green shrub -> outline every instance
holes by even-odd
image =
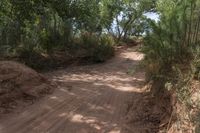
[[[166,12],[166,14],[162,14],[160,22],[156,23],[152,21],[150,24],[152,28],[145,38],[145,44],[143,50],[145,54],[145,59],[147,75],[147,79],[152,80],[156,82],[164,81],[162,86],[165,86],[165,83],[170,83],[174,86],[173,89],[177,92],[177,96],[188,91],[178,91],[186,87],[183,85],[188,85],[193,78],[188,78],[189,80],[185,80],[179,77],[194,77],[195,73],[199,73],[199,60],[200,50],[198,50],[200,45],[199,40],[199,28],[197,28],[197,25],[200,25],[200,17],[196,13],[196,8],[191,7],[198,7],[193,3],[188,1],[188,3],[184,4],[177,0],[174,5],[170,12]],[[164,88],[158,88],[163,90]]]
[[[113,56],[114,56],[114,47],[113,49],[114,42],[113,38],[107,35],[102,35],[99,40],[99,44],[97,46],[94,50],[93,57],[93,61],[98,62],[103,62],[107,60]]]
[[[98,36],[98,35],[91,33],[86,32],[81,35],[79,43],[81,43],[78,46],[83,49],[84,49],[86,55],[84,56],[86,57],[90,60],[94,62],[103,62],[107,60],[113,56],[114,54],[114,49],[113,44],[114,46],[114,42],[113,38],[107,35]]]
[[[86,56],[89,57],[93,57],[95,49],[96,49],[99,43],[99,39],[98,36],[92,33],[84,32],[86,33],[82,33],[80,39],[80,43],[82,44],[78,46],[82,47],[86,52]]]

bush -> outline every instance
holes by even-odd
[[[114,54],[114,49],[113,44],[114,46],[114,42],[113,38],[107,35],[98,36],[98,35],[91,33],[86,32],[81,35],[80,40],[78,46],[84,50],[85,52],[85,57],[89,59],[90,61],[97,62],[103,62],[107,60],[113,56]]]
[[[114,51],[113,44],[114,46],[114,41],[112,37],[106,35],[102,35],[100,38],[99,43],[95,49],[93,55],[93,61],[98,62],[103,62],[112,57],[113,55],[114,57]]]

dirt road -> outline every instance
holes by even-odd
[[[38,101],[34,104],[25,108],[19,112],[6,116],[0,120],[0,133],[122,133],[127,132],[125,122],[125,118],[127,111],[127,101],[134,97],[133,101],[138,99],[142,91],[141,89],[144,84],[144,73],[140,72],[136,72],[132,75],[128,74],[129,70],[133,70],[144,56],[142,54],[137,52],[133,49],[128,49],[126,50],[122,50],[116,57],[105,63],[87,66],[75,66],[62,70],[52,72],[46,74],[49,78],[57,82],[58,86],[54,93]]]

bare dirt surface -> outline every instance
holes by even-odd
[[[87,66],[73,66],[66,69],[52,72],[46,74],[49,78],[56,82],[58,86],[54,93],[42,99],[34,104],[12,114],[6,115],[0,119],[0,133],[148,133],[152,133],[156,131],[147,130],[148,126],[148,117],[144,123],[138,116],[137,118],[137,122],[132,121],[132,124],[127,124],[131,120],[128,120],[127,111],[128,110],[136,108],[142,104],[141,100],[144,96],[144,88],[145,80],[144,72],[138,71],[129,74],[129,70],[136,69],[140,61],[144,56],[140,53],[136,52],[135,49],[124,49],[119,52],[116,57],[105,63]],[[155,118],[150,118],[152,123],[154,119],[158,123]],[[133,101],[133,105],[129,105],[130,101]]]
[[[19,105],[25,104],[32,102],[37,99],[48,93],[49,94],[53,88],[53,86],[50,81],[41,74],[38,73],[32,69],[22,64],[12,61],[0,61],[0,116],[1,118],[1,114],[7,113],[13,110]]]

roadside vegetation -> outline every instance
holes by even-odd
[[[197,83],[199,79],[200,69],[199,70],[200,60],[200,20],[199,11],[200,4],[198,0],[182,0],[178,1],[168,0],[158,0],[156,9],[160,16],[160,21],[156,23],[152,21],[150,24],[152,29],[147,34],[145,38],[145,45],[143,49],[145,56],[144,60],[145,64],[147,79],[149,80],[153,80],[152,90],[155,95],[160,95],[160,93],[164,93],[169,92],[172,94],[173,104],[174,109],[172,112],[172,116],[176,116],[175,125],[173,125],[173,132],[190,132],[194,131],[199,132],[199,104],[199,91],[200,87]]]

